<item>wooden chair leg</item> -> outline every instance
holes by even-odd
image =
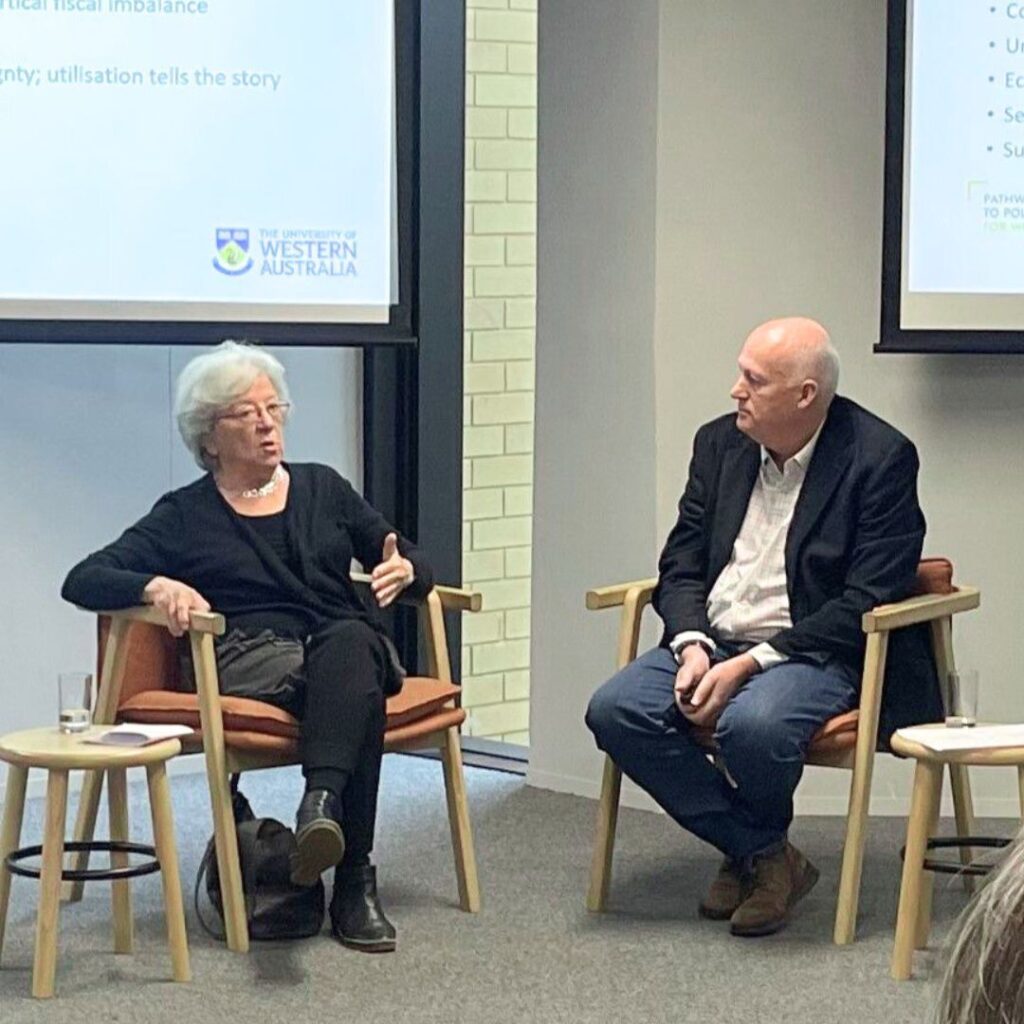
[[[226,942],[230,950],[237,952],[248,952],[249,941],[245,903],[229,779],[226,772],[220,771],[211,766],[207,757],[207,777],[210,791],[216,854],[224,916]]]
[[[870,792],[874,753],[872,749],[865,757],[859,756],[854,768],[851,782],[846,831],[834,929],[834,944],[845,945],[854,942],[870,800]]]
[[[54,995],[57,948],[57,937],[61,879],[63,860],[68,782],[68,771],[51,769],[48,774],[45,825],[44,829],[35,948],[32,983],[32,995],[37,998],[48,998]]]
[[[175,981],[186,982],[191,980],[189,956],[170,795],[165,762],[147,765],[147,778],[153,826],[154,842],[160,866],[173,975]]]
[[[1020,765],[1018,768],[1018,785],[1022,824],[1024,824],[1024,765]]]
[[[922,868],[930,826],[935,813],[933,807],[939,801],[943,773],[941,764],[918,763],[916,767],[911,808],[908,823],[906,848],[902,876],[894,946],[891,965],[891,975],[896,980],[906,980],[911,977],[914,948],[918,939],[921,923],[918,912],[918,903],[921,893],[924,872]]]
[[[461,907],[465,911],[474,913],[479,911],[481,903],[474,848],[469,814],[459,733],[457,728],[451,727],[446,730],[442,756],[449,819]]]
[[[97,816],[102,792],[103,772],[89,771],[84,774],[82,787],[80,793],[73,835],[73,839],[79,842],[93,841]],[[62,899],[66,902],[79,902],[83,896],[85,883],[80,881],[62,883]],[[75,871],[88,869],[89,857],[88,851],[74,852],[68,856],[68,866]]]
[[[950,763],[949,769],[957,833],[958,837],[966,837],[974,834],[975,825],[972,796],[968,766]],[[959,852],[962,865],[967,866],[973,861],[974,851],[969,847],[961,847]],[[965,891],[969,894],[974,892],[974,877],[964,873],[961,877]]]
[[[586,905],[589,911],[597,913],[605,911],[610,885],[618,813],[620,800],[622,773],[610,757],[605,756],[601,793],[599,798],[597,824]]]
[[[127,774],[124,768],[110,768],[107,772],[110,837],[112,841],[129,841],[129,825],[127,795]],[[114,930],[114,947],[116,953],[131,953],[133,949],[133,925],[130,880],[112,881],[112,907]],[[111,853],[111,866],[124,867],[130,863],[127,853]]]
[[[847,817],[847,824],[833,937],[836,945],[850,944],[855,937],[866,830],[869,812],[871,786],[877,738],[882,689],[888,646],[888,632],[868,632],[861,686],[857,735]]]
[[[8,764],[8,770],[2,822],[0,829],[0,958],[2,953],[10,895],[12,876],[3,866],[3,862],[9,854],[18,848],[22,825],[28,770],[24,765]]]

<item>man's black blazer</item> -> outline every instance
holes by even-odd
[[[792,625],[771,639],[772,646],[792,659],[819,664],[836,657],[861,671],[866,641],[860,625],[862,614],[876,605],[904,599],[911,590],[925,535],[925,521],[917,500],[916,483],[919,462],[914,445],[894,428],[850,400],[836,396],[831,405],[804,481],[786,541],[785,558]],[[709,422],[697,431],[687,484],[679,503],[679,516],[662,553],[654,605],[665,624],[662,646],[681,631],[699,630],[715,638],[707,617],[707,595],[730,557],[760,467],[761,447],[736,428],[734,413]],[[926,626],[897,631],[890,640],[879,735],[884,744],[897,727],[942,718],[942,704]]]

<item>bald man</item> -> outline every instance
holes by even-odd
[[[778,931],[818,879],[818,870],[788,840],[794,797],[810,739],[827,720],[856,706],[864,653],[861,615],[875,605],[904,598],[911,591],[926,529],[915,490],[919,462],[913,443],[877,417],[836,393],[840,361],[823,326],[804,317],[766,322],[751,333],[738,356],[739,375],[730,393],[738,409],[699,429],[677,520],[661,556],[654,605],[665,626],[661,643],[613,677],[592,698],[586,718],[599,746],[682,826],[719,849],[726,857],[699,910],[702,917],[730,921],[732,934],[755,937]],[[898,726],[942,717],[939,690],[925,637],[918,632],[890,650],[900,678],[884,689],[881,735],[885,738]],[[713,764],[693,739],[693,729],[713,730],[718,750]]]

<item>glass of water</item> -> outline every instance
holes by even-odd
[[[93,677],[90,673],[76,672],[63,672],[58,675],[59,705],[59,730],[63,733],[81,733],[90,727],[93,707]]]
[[[976,723],[978,701],[979,675],[977,669],[960,669],[949,672],[949,685],[948,690],[950,704],[946,718],[946,725],[952,727],[973,727]]]

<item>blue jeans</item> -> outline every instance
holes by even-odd
[[[793,816],[793,794],[802,774],[807,746],[818,729],[830,718],[853,708],[857,700],[860,678],[851,667],[835,662],[824,667],[789,661],[752,676],[728,701],[714,732],[720,750],[714,765],[693,739],[689,722],[675,709],[673,687],[678,668],[669,650],[655,647],[616,674],[593,695],[585,717],[598,745],[680,825],[733,859],[740,861],[781,848]]]

